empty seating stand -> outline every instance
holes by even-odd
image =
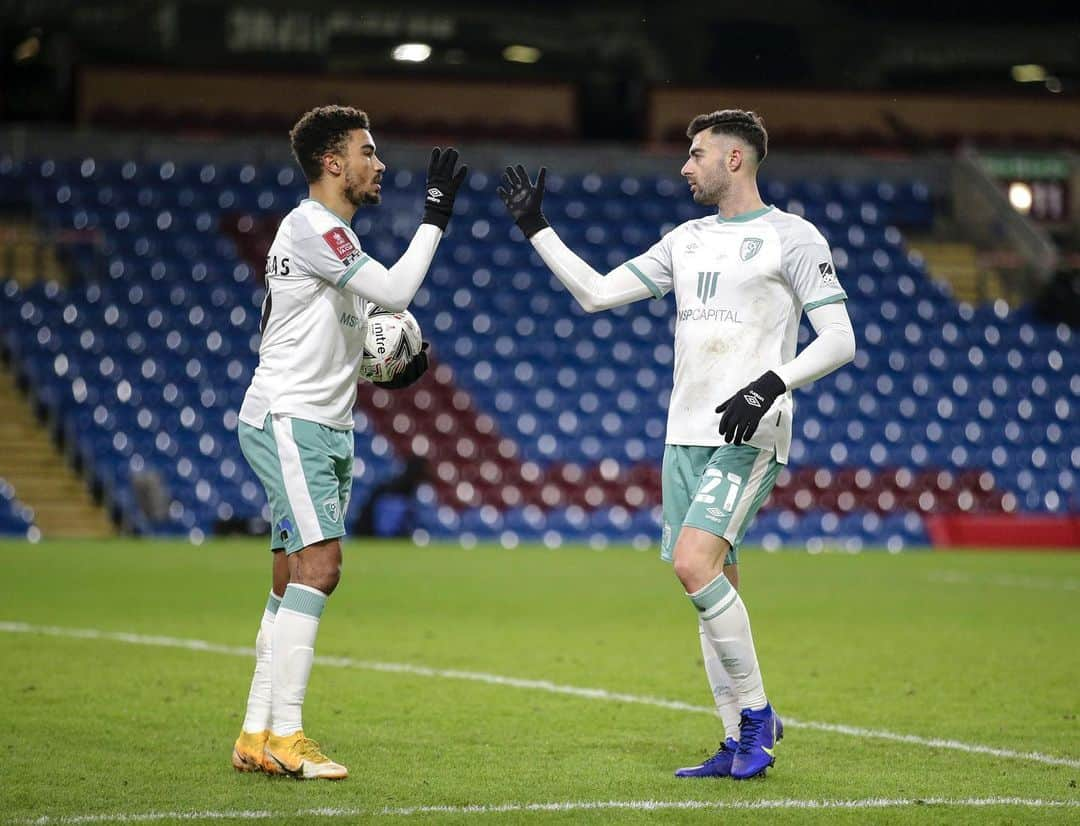
[[[42,402],[58,417],[93,480],[139,533],[205,536],[226,523],[267,518],[264,493],[240,453],[235,434],[240,403],[257,360],[262,257],[281,215],[307,193],[300,175],[290,166],[44,159],[23,163],[0,158],[0,196],[12,202],[28,192],[38,221],[74,240],[64,248],[75,279],[67,290],[51,282],[22,291],[12,282],[0,290],[0,322],[6,345]],[[512,227],[495,192],[496,177],[475,171],[459,198],[456,216],[412,308],[431,343],[435,368],[415,387],[397,394],[361,385],[356,420],[357,471],[350,522],[371,488],[398,471],[410,452],[428,457],[431,473],[416,502],[419,538],[594,543],[628,541],[647,548],[660,534],[659,471],[673,360],[673,299],[643,302],[593,316],[582,312]],[[846,292],[860,350],[852,364],[798,393],[792,460],[748,537],[755,544],[898,549],[928,542],[922,516],[942,512],[1080,511],[1077,475],[1080,464],[1080,345],[1072,329],[1042,324],[1025,309],[960,305],[906,253],[903,230],[928,226],[934,214],[928,192],[919,182],[821,181],[764,182],[764,200],[808,218],[827,236]],[[672,178],[550,175],[544,211],[568,244],[603,272],[644,250],[676,223],[704,214]],[[386,175],[382,207],[360,210],[353,224],[368,253],[389,264],[403,252],[421,214],[423,175],[400,169]],[[172,502],[165,517],[153,521],[138,507],[132,480],[154,472]]]

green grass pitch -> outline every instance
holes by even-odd
[[[720,741],[700,660],[694,613],[670,571],[651,551],[437,546],[349,540],[342,583],[327,605],[319,636],[315,666],[305,707],[305,729],[352,772],[345,783],[304,782],[234,773],[228,757],[240,724],[253,662],[249,655],[269,585],[269,557],[262,542],[217,541],[196,547],[181,543],[120,540],[112,542],[0,543],[0,689],[5,699],[0,716],[0,823],[384,822],[389,823],[827,823],[1077,823],[1080,817],[1080,554],[987,553],[823,554],[745,552],[742,583],[770,699],[791,724],[766,780],[678,781],[671,771],[708,755]]]

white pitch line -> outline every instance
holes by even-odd
[[[673,710],[714,715],[716,709],[667,699],[558,684],[550,681],[516,678],[486,673],[436,668],[409,664],[366,661],[349,658],[316,655],[315,662],[325,666],[469,681],[538,691],[597,700],[649,706]],[[982,745],[816,721],[804,721],[784,717],[785,726],[842,734],[854,737],[906,743],[916,745],[1073,768],[1080,768],[1080,759],[1043,754],[1039,752],[1022,752]],[[100,640],[130,644],[172,648],[245,657],[253,657],[252,648],[222,645],[200,640],[97,630],[33,625],[16,622],[0,622],[0,632],[38,634],[68,638]]]
[[[700,801],[690,800],[668,801],[647,800],[635,801],[579,801],[452,806],[445,805],[374,809],[346,808],[322,808],[298,810],[294,812],[255,810],[146,812],[142,814],[114,813],[65,816],[42,816],[37,818],[8,821],[13,826],[77,826],[98,823],[145,823],[166,820],[198,821],[211,820],[261,820],[289,818],[339,818],[406,817],[436,814],[467,815],[537,812],[560,812],[614,810],[648,811],[671,810],[843,810],[899,808],[915,806],[975,808],[996,807],[1053,808],[1080,808],[1080,800],[1050,800],[1034,798],[992,797],[988,798],[875,798],[855,800],[816,800],[786,799],[747,801]]]

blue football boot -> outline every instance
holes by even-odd
[[[768,703],[762,710],[743,709],[741,713],[740,732],[740,740],[731,766],[731,776],[735,779],[745,779],[764,774],[766,769],[775,764],[775,746],[783,736],[783,727],[780,719]]]
[[[727,738],[716,753],[701,764],[696,766],[680,768],[675,771],[675,777],[727,777],[731,775],[732,762],[739,744],[733,738]]]

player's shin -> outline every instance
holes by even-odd
[[[700,590],[688,595],[697,609],[704,636],[711,645],[723,668],[734,684],[740,709],[763,709],[767,703],[747,613],[741,598],[724,575],[720,574]]]
[[[703,624],[699,621],[699,634],[704,665],[711,692],[714,698],[718,715],[724,728],[725,738],[739,741],[740,709],[738,693],[733,681],[726,671],[705,631]]]
[[[271,716],[271,665],[273,632],[277,612],[282,600],[271,591],[261,621],[255,644],[256,664],[250,688],[242,731],[249,733],[262,732],[270,728]]]
[[[274,736],[286,736],[302,730],[302,708],[314,656],[314,646],[320,618],[328,597],[319,590],[291,582],[286,589],[274,626],[271,669],[272,677],[272,714],[271,729]]]

